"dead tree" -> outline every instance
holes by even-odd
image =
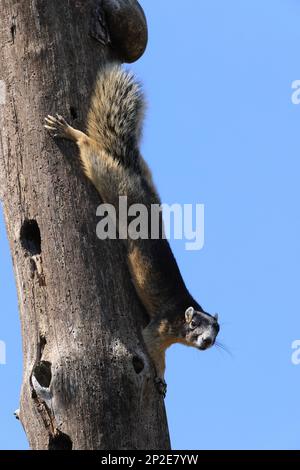
[[[52,2],[45,0],[2,0],[0,4],[1,118],[0,162],[0,191],[14,266],[22,328],[24,369],[20,405],[20,417],[32,449],[166,449],[170,447],[164,404],[153,383],[154,372],[146,353],[141,336],[141,330],[147,319],[133,287],[127,267],[124,246],[117,240],[100,241],[96,235],[96,209],[100,202],[99,195],[82,174],[74,144],[54,142],[43,129],[44,116],[59,111],[78,127],[83,127],[97,72],[109,61],[132,62],[141,56],[147,44],[147,26],[143,12],[136,0],[84,0]]]

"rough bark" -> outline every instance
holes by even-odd
[[[0,78],[6,85],[6,104],[0,103],[1,123],[0,158],[0,195],[3,205],[14,266],[22,328],[24,369],[20,408],[20,417],[32,449],[164,449],[170,446],[163,399],[158,395],[153,382],[154,372],[146,353],[141,336],[141,330],[146,321],[145,313],[134,290],[127,267],[123,245],[118,240],[99,241],[96,236],[96,209],[100,202],[99,196],[83,175],[77,157],[77,149],[69,142],[54,142],[43,129],[43,117],[58,111],[77,127],[83,127],[96,74],[107,60],[133,61],[143,53],[147,39],[147,29],[143,13],[135,0],[105,0],[95,1],[2,0],[0,4]]]

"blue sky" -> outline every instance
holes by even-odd
[[[296,0],[185,0],[165,0],[161,2],[140,0],[148,18],[150,37],[147,51],[139,62],[131,66],[144,83],[149,105],[143,143],[143,153],[152,168],[163,201],[169,203],[205,203],[205,245],[201,251],[185,251],[184,241],[174,241],[172,245],[187,284],[198,301],[210,312],[219,312],[222,329],[219,339],[231,350],[231,355],[215,348],[203,353],[180,346],[171,348],[167,356],[168,395],[166,401],[172,444],[174,449],[299,449],[300,393],[300,365],[292,365],[292,341],[300,339],[299,290],[300,251],[299,183],[300,161],[300,106],[292,105],[292,82],[300,78],[299,46],[300,42],[300,3]],[[0,365],[0,449],[28,448],[20,425],[11,414],[17,408],[21,376],[21,352],[17,305],[9,251],[2,218],[0,224],[1,262],[0,267],[0,297],[1,301],[0,338],[7,344],[7,366]]]

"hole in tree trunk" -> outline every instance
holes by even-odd
[[[47,343],[46,337],[44,335],[40,335],[40,339],[38,347],[39,347],[39,357],[41,357],[43,353],[45,347]]]
[[[20,235],[20,239],[22,246],[31,256],[38,255],[41,253],[41,237],[40,230],[38,224],[35,220],[25,220],[21,228]]]
[[[72,450],[73,445],[72,441],[69,436],[59,431],[58,432],[56,436],[50,436],[49,439],[48,450]]]
[[[36,263],[34,259],[30,258],[30,270],[31,278],[33,279],[35,275],[36,270],[37,272],[37,267]]]
[[[52,376],[51,367],[51,363],[47,361],[40,361],[39,363],[35,365],[33,372],[33,375],[37,381],[41,386],[45,388],[49,388],[51,382]]]
[[[11,29],[10,27],[11,36],[13,44],[14,44],[16,33],[16,25],[15,21],[16,19],[14,16],[12,19]]]
[[[144,368],[144,363],[142,359],[138,356],[134,356],[132,360],[133,365],[134,369],[137,374],[140,374]]]
[[[77,113],[77,111],[75,107],[71,106],[70,109],[70,113],[73,120],[76,120],[78,116]]]

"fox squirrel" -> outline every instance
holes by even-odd
[[[87,134],[71,127],[60,115],[46,117],[45,127],[55,137],[70,139],[78,145],[80,152],[80,158],[85,174],[92,182],[100,194],[103,201],[113,205],[117,210],[120,196],[127,196],[129,206],[138,203],[150,208],[152,204],[160,204],[160,200],[153,182],[150,170],[140,153],[139,148],[144,112],[144,96],[140,85],[131,74],[118,65],[112,64],[99,73],[87,120]],[[190,294],[186,287],[169,244],[166,238],[127,240],[128,265],[136,291],[150,318],[149,324],[143,331],[144,341],[155,366],[157,375],[155,380],[159,391],[165,396],[166,384],[164,379],[165,365],[165,351],[171,344],[178,343],[204,350],[212,346],[215,342],[219,330],[218,317],[206,313]]]

